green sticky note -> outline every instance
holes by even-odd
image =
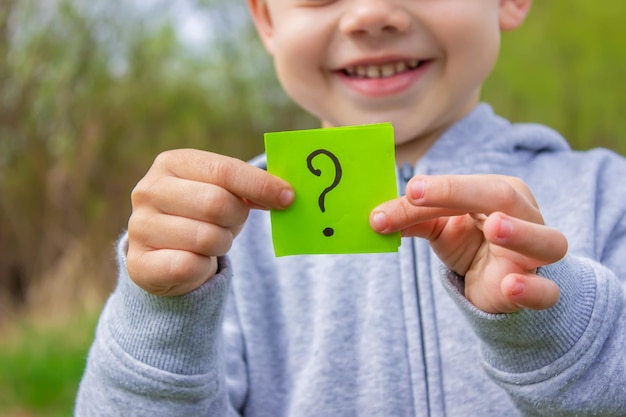
[[[396,177],[393,126],[389,123],[370,125],[265,133],[265,145],[268,172],[284,179],[292,185],[295,191],[295,202],[287,210],[271,210],[272,236],[276,256],[303,254],[335,254],[389,252],[396,252],[400,243],[400,234],[381,235],[373,231],[369,223],[369,217],[373,208],[382,203],[398,197]]]

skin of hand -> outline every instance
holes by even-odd
[[[537,310],[550,308],[557,303],[560,295],[558,286],[553,282],[537,275],[537,268],[556,262],[566,255],[568,243],[564,235],[556,229],[545,226],[537,204],[528,187],[518,178],[495,175],[440,175],[436,176],[417,176],[411,179],[407,185],[405,196],[382,204],[373,210],[370,219],[371,228],[380,233],[401,231],[402,235],[425,238],[442,261],[448,268],[465,278],[465,296],[476,307],[488,313],[510,313],[525,308]]]
[[[214,276],[218,268],[217,257],[226,254],[247,218],[250,209],[284,209],[293,203],[294,191],[287,182],[235,158],[197,150],[181,149],[162,153],[158,156],[147,173],[136,186],[131,194],[132,210],[128,225],[129,245],[127,255],[127,270],[132,280],[139,286],[152,294],[164,296],[177,296],[193,291]]]

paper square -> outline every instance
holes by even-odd
[[[272,236],[276,256],[303,254],[332,254],[396,252],[400,243],[400,234],[381,235],[373,231],[369,224],[369,216],[373,208],[398,196],[396,176],[393,128],[390,123],[370,125],[265,133],[265,142],[268,172],[284,179],[292,185],[295,191],[295,202],[287,210],[271,210]]]

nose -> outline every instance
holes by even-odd
[[[353,0],[346,10],[341,19],[340,24],[340,28],[343,33],[350,34],[367,35],[375,37],[388,33],[404,32],[410,27],[410,17],[406,10],[394,4],[394,0]]]

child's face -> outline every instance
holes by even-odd
[[[530,0],[249,0],[252,13],[263,41],[274,60],[278,78],[289,96],[305,109],[320,118],[325,126],[352,125],[391,121],[395,127],[396,143],[400,145],[415,139],[430,141],[473,108],[478,101],[481,86],[495,64],[499,49],[501,29],[510,29],[524,19]]]

